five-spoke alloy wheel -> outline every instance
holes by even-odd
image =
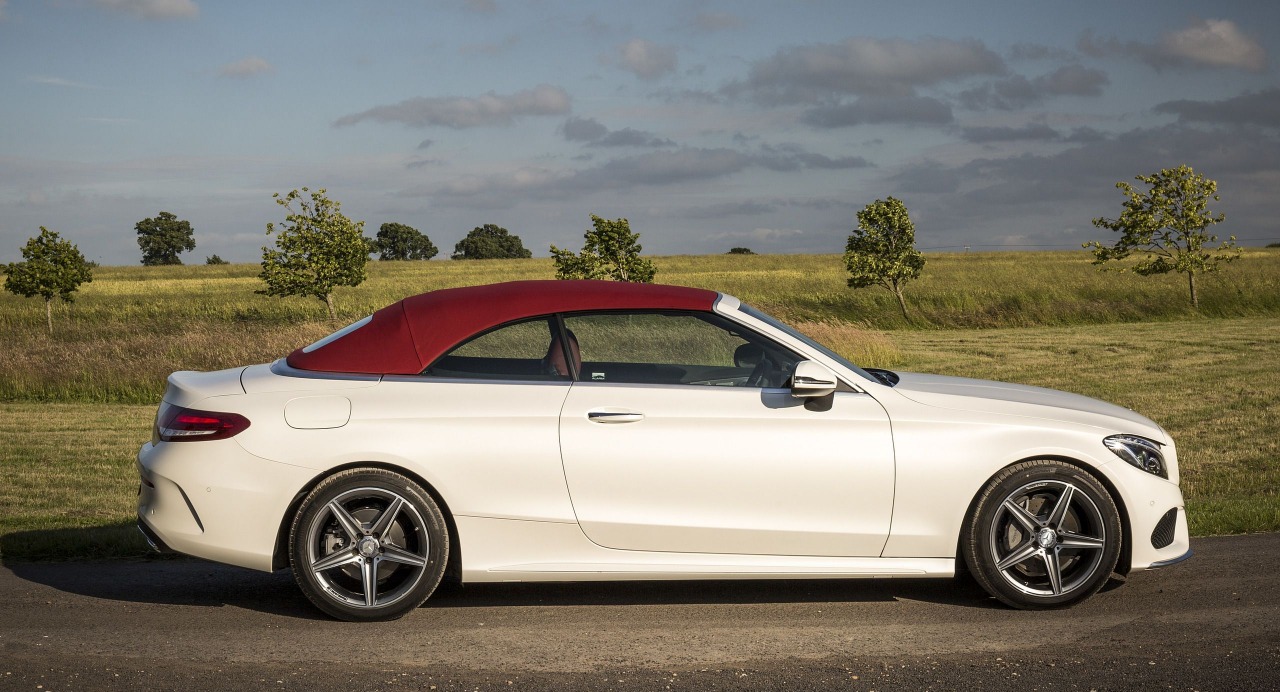
[[[990,594],[1013,607],[1029,609],[1069,606],[1099,591],[1113,572],[1119,557],[1122,535],[1118,511],[1108,491],[1093,476],[1073,465],[1053,460],[1039,460],[1020,463],[1001,471],[985,488],[965,526],[964,557],[971,573]]]
[[[420,486],[402,475],[382,469],[355,469],[338,473],[320,483],[299,506],[290,533],[290,559],[295,578],[306,596],[323,611],[342,620],[367,621],[395,619],[414,609],[429,597],[442,578],[449,550],[447,529],[440,508]]]

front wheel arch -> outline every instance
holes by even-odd
[[[1071,457],[1055,455],[1036,455],[1016,460],[998,469],[979,485],[964,513],[960,527],[956,530],[956,574],[967,571],[967,566],[963,564],[963,549],[965,529],[983,492],[994,479],[1008,469],[1021,463],[1041,459],[1061,462],[1075,466],[1086,472],[1106,488],[1119,512],[1122,530],[1119,560],[1115,570],[1118,575],[1127,576],[1131,570],[1132,559],[1131,542],[1132,531],[1128,509],[1123,497],[1119,494],[1115,485],[1107,475],[1098,472],[1096,468],[1085,462]]]
[[[973,532],[992,521],[992,506],[1000,506],[989,501],[992,494],[1010,482],[1020,473],[1036,474],[1035,466],[1050,470],[1054,465],[1068,467],[1065,471],[1077,473],[1082,482],[1091,481],[1106,495],[1105,500],[1115,512],[1117,543],[1114,566],[1107,574],[1127,574],[1131,568],[1131,528],[1127,506],[1112,480],[1089,464],[1073,458],[1054,455],[1037,455],[1017,460],[1000,468],[980,486],[966,509],[963,521],[956,536],[956,572],[958,579],[967,577],[976,581],[993,596],[1009,605],[1020,608],[1036,608],[1069,606],[1082,600],[1106,582],[1105,576],[1098,586],[1082,596],[1063,601],[1056,598],[1046,598],[1044,603],[1035,603],[1035,599],[1011,599],[992,590],[990,575],[984,578],[971,574],[979,570],[995,569],[981,557],[984,551],[978,546],[971,550],[967,547],[977,538]],[[1003,512],[996,511],[996,518]],[[980,510],[984,516],[976,516]]]

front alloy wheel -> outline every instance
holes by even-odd
[[[380,469],[355,469],[331,476],[314,489],[300,506],[291,529],[290,558],[295,578],[305,595],[321,610],[342,620],[365,621],[396,619],[420,605],[433,592],[442,577],[448,550],[448,536],[439,507],[417,484],[402,475]]]
[[[1028,609],[1068,606],[1083,600],[1101,588],[1113,571],[1120,555],[1121,531],[1118,512],[1109,493],[1093,476],[1072,465],[1050,459],[1020,463],[999,473],[985,489],[966,525],[965,559],[973,575],[989,593],[1010,606]]]

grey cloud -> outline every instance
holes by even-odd
[[[398,123],[411,127],[443,126],[458,129],[489,126],[509,126],[518,118],[528,116],[562,115],[569,112],[571,100],[567,92],[559,87],[543,84],[531,89],[508,95],[497,95],[492,92],[478,97],[420,97],[389,105],[379,106],[357,113],[341,117],[333,124],[338,127],[352,125],[365,120],[372,120],[385,123]]]
[[[1157,112],[1177,115],[1180,122],[1201,122],[1234,125],[1244,125],[1249,124],[1272,128],[1280,126],[1280,87],[1247,93],[1231,98],[1218,101],[1205,101],[1179,100],[1160,103],[1153,109]]]
[[[677,66],[676,50],[670,46],[660,45],[641,39],[633,39],[618,47],[617,64],[643,80],[653,80],[675,71]]]
[[[1268,57],[1264,48],[1252,37],[1243,32],[1230,20],[1207,19],[1195,22],[1185,29],[1164,34],[1155,44],[1099,37],[1090,30],[1083,33],[1078,42],[1079,51],[1095,57],[1124,56],[1144,62],[1156,69],[1239,69],[1254,72],[1263,72],[1267,69]]]
[[[609,131],[606,126],[594,119],[574,116],[568,119],[560,126],[560,131],[567,141],[594,141],[606,135]]]
[[[675,142],[669,139],[657,137],[650,133],[630,128],[625,128],[620,130],[612,131],[592,142],[587,146],[600,147],[638,147],[655,148],[675,146]]]
[[[752,158],[735,150],[727,149],[686,148],[670,152],[654,152],[630,157],[611,160],[595,168],[584,171],[575,176],[579,183],[604,186],[635,185],[662,185],[723,177],[745,169],[753,164]]]
[[[199,12],[198,6],[191,0],[94,0],[94,4],[108,10],[121,12],[145,19],[154,20],[178,19],[191,18],[197,16]]]
[[[961,105],[970,110],[1017,110],[1043,102],[1047,97],[1063,95],[1092,96],[1100,95],[1104,86],[1109,83],[1109,77],[1102,71],[1077,65],[1068,65],[1032,80],[1020,75],[1014,75],[1005,79],[993,81],[961,92],[959,98]]]
[[[802,121],[812,126],[822,128],[835,128],[866,124],[889,123],[907,125],[940,125],[950,123],[953,118],[951,107],[936,98],[916,96],[885,97],[881,96],[864,96],[851,103],[816,107],[803,114]]]
[[[1034,123],[1019,127],[966,127],[962,129],[962,138],[969,142],[980,143],[1005,142],[1027,140],[1058,140],[1061,136],[1059,132],[1044,124],[1038,124]]]
[[[419,150],[423,150],[428,148],[434,144],[436,140],[428,139],[424,139],[415,147]]]
[[[736,82],[725,87],[730,95],[745,94],[764,104],[775,105],[829,100],[833,96],[858,95],[910,95],[914,88],[979,75],[1001,74],[1006,70],[1003,60],[979,41],[930,38],[915,40],[854,37],[837,44],[819,44],[784,48],[771,57],[754,63],[745,82]]]
[[[782,145],[763,145],[756,159],[759,165],[772,170],[781,171],[789,171],[805,169],[838,170],[873,167],[864,157],[852,156],[833,158],[808,151],[799,145],[791,144]]]
[[[1030,43],[1016,43],[1009,49],[1008,58],[1015,60],[1054,60],[1064,62],[1076,59],[1077,54],[1072,51],[1042,44]]]
[[[495,0],[464,0],[464,7],[469,10],[480,13],[492,13],[497,11],[497,5]]]
[[[1035,83],[1044,93],[1052,95],[1066,95],[1097,96],[1102,93],[1102,88],[1109,83],[1109,79],[1105,73],[1100,70],[1074,65],[1067,65],[1051,73],[1037,78]]]
[[[683,218],[696,219],[715,219],[742,216],[760,216],[774,212],[778,208],[775,204],[751,200],[744,200],[714,204],[677,210],[672,210],[673,214]]]
[[[672,140],[658,137],[650,133],[630,128],[612,131],[593,118],[571,117],[560,127],[560,131],[566,140],[585,142],[592,147],[638,147],[655,148],[676,146]]]
[[[957,171],[943,166],[935,162],[926,162],[920,165],[911,166],[887,179],[903,192],[910,193],[953,193],[959,189],[961,178]]]
[[[1076,128],[1068,135],[1063,137],[1063,141],[1075,143],[1092,143],[1104,141],[1110,138],[1110,135],[1094,128],[1085,126]]]

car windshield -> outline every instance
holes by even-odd
[[[738,308],[743,312],[782,331],[842,365],[868,380],[881,384],[882,381],[838,354],[829,348],[787,324],[753,307],[744,303]]]

